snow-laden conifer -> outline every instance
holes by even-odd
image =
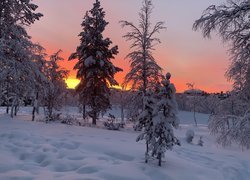
[[[148,146],[152,147],[153,156],[156,156],[159,160],[159,166],[161,166],[162,160],[162,156],[163,158],[166,151],[167,150],[172,150],[173,146],[177,144],[178,145],[180,144],[179,140],[174,136],[174,132],[173,128],[177,128],[179,123],[178,116],[177,118],[178,111],[177,104],[175,99],[175,95],[176,91],[174,84],[170,83],[171,74],[167,73],[166,75],[166,79],[162,81],[162,87],[158,95],[159,97],[159,101],[156,105],[154,112],[155,117],[153,119],[154,132],[154,136],[155,142],[151,141],[153,143]]]
[[[77,70],[77,78],[80,79],[80,83],[75,90],[79,93],[80,101],[89,107],[88,115],[92,118],[92,123],[95,124],[97,119],[100,112],[105,112],[110,106],[110,91],[109,87],[114,85],[118,85],[117,81],[114,79],[114,75],[122,69],[114,66],[111,61],[118,52],[118,46],[110,47],[112,41],[108,38],[104,38],[103,35],[105,28],[108,24],[105,20],[105,13],[103,9],[100,4],[100,0],[96,0],[94,4],[92,9],[85,14],[83,21],[81,25],[83,30],[79,35],[80,37],[80,44],[77,48],[75,53],[73,53],[68,59],[78,59],[78,61],[73,69]]]

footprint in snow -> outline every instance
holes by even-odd
[[[76,172],[80,174],[90,174],[98,172],[100,170],[96,167],[92,167],[91,166],[87,167],[83,167],[79,168]]]
[[[56,142],[52,143],[52,146],[56,146],[55,147],[60,149],[63,148],[70,150],[74,150],[78,148],[80,145],[80,143],[78,142],[67,143],[65,142],[61,142],[57,143],[59,142]]]
[[[107,153],[103,153],[113,158],[124,161],[133,161],[134,159],[134,157],[127,155],[115,152],[105,152]]]

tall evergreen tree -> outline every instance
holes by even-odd
[[[105,11],[101,8],[100,1],[96,0],[91,10],[87,12],[81,25],[83,30],[79,35],[80,37],[80,44],[77,48],[75,53],[71,54],[68,60],[74,59],[78,59],[78,61],[73,69],[77,70],[77,78],[81,80],[79,84],[76,88],[76,91],[79,93],[80,101],[84,101],[86,105],[91,109],[88,114],[92,119],[92,123],[95,124],[100,112],[105,112],[110,106],[110,91],[109,87],[118,84],[114,78],[115,74],[123,69],[116,67],[112,64],[111,59],[114,59],[114,55],[118,54],[118,46],[116,46],[109,48],[112,42],[109,38],[104,38],[102,34],[108,24],[105,20]]]
[[[131,68],[130,72],[126,75],[125,79],[124,84],[125,85],[132,83],[132,89],[139,89],[146,93],[147,88],[154,88],[156,84],[162,80],[162,68],[158,65],[153,56],[152,50],[154,50],[154,46],[158,43],[160,43],[160,39],[156,38],[155,34],[160,32],[163,29],[165,29],[164,22],[158,22],[151,28],[150,18],[152,11],[152,4],[151,0],[143,0],[143,6],[139,14],[139,23],[138,27],[131,22],[125,21],[121,21],[122,27],[128,27],[132,30],[125,34],[124,37],[127,41],[132,41],[130,48],[133,49],[131,53],[128,54],[126,58],[129,58],[130,62],[130,68]]]

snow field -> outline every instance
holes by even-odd
[[[158,180],[166,179],[171,180],[180,179],[191,180],[210,179],[217,180],[223,179],[230,180],[248,180],[250,176],[250,162],[249,151],[242,151],[238,148],[233,148],[223,149],[214,142],[214,138],[209,135],[206,125],[201,125],[197,128],[189,124],[182,125],[176,132],[176,136],[180,139],[182,146],[175,146],[173,151],[167,151],[162,167],[157,167],[157,160],[150,160],[149,164],[144,164],[144,158],[145,146],[144,142],[135,143],[138,133],[126,130],[120,131],[111,131],[103,129],[71,126],[55,123],[47,124],[39,122],[29,122],[30,116],[26,113],[13,119],[11,119],[8,115],[0,114],[0,179],[6,180],[13,179],[27,180],[36,179],[84,179],[131,180]],[[185,143],[185,134],[188,129],[192,129],[196,132],[192,144]],[[201,134],[203,136],[204,146],[202,147],[196,145]],[[192,113],[181,112],[180,117],[184,114],[187,120],[192,117]]]

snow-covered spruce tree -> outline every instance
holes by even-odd
[[[151,0],[143,0],[143,6],[139,14],[139,24],[137,28],[132,22],[124,21],[120,21],[122,27],[128,27],[132,30],[125,34],[124,37],[127,41],[131,41],[132,43],[130,47],[133,51],[126,56],[130,61],[130,68],[131,68],[130,72],[126,75],[124,83],[125,86],[132,82],[132,89],[140,89],[145,93],[148,88],[154,88],[156,84],[162,80],[162,68],[158,65],[153,56],[152,50],[154,50],[154,46],[158,43],[160,43],[160,39],[156,38],[155,34],[160,32],[160,30],[165,29],[164,22],[157,22],[152,28],[150,20],[150,16],[152,12],[152,4]]]
[[[234,103],[234,106],[241,106],[241,111],[236,114],[226,114],[222,111],[211,117],[210,122],[210,130],[218,135],[218,141],[222,143],[225,142],[231,142],[229,141],[223,141],[226,139],[233,138],[240,143],[239,137],[244,136],[243,133],[248,136],[250,132],[249,120],[242,117],[247,117],[246,114],[248,114],[250,106],[250,88],[249,84],[250,80],[249,76],[250,72],[250,23],[249,18],[250,8],[250,4],[249,0],[240,0],[238,1],[229,1],[225,4],[218,6],[213,5],[209,6],[203,14],[200,19],[196,20],[194,24],[194,30],[202,29],[204,37],[210,37],[212,31],[217,31],[222,38],[224,42],[229,42],[231,45],[230,51],[231,59],[231,63],[226,73],[226,75],[229,79],[234,81],[233,90],[232,94],[236,95],[238,104]],[[241,132],[241,129],[235,129],[240,127],[234,125],[239,123],[242,125],[245,130],[239,134],[233,132]],[[228,121],[238,122],[236,123],[232,123],[233,127]],[[224,127],[230,127],[225,129]],[[215,132],[214,129],[218,129]],[[220,139],[224,139],[221,142]],[[217,127],[222,127],[222,129]],[[248,148],[246,144],[244,145]]]
[[[153,91],[149,90],[148,90],[144,96],[143,101],[143,110],[140,114],[138,118],[137,129],[142,129],[142,133],[138,136],[137,141],[144,140],[145,138],[146,143],[145,162],[146,163],[148,163],[149,155],[149,144],[154,144],[155,142],[154,135],[153,116],[154,108],[156,103],[155,100]]]
[[[175,94],[176,90],[174,85],[170,82],[171,75],[172,74],[168,73],[166,75],[166,79],[162,81],[162,87],[160,92],[159,93],[160,101],[157,103],[153,113],[154,115],[153,121],[154,131],[153,135],[154,135],[153,141],[149,141],[149,147],[151,151],[152,149],[152,155],[157,157],[159,160],[159,166],[161,166],[162,161],[162,157],[164,157],[166,149],[167,150],[172,150],[173,146],[176,145],[180,145],[179,141],[174,135],[173,127],[177,129],[179,122],[179,120],[177,116],[178,111],[177,104],[175,98]]]
[[[46,93],[44,101],[45,105],[47,109],[46,116],[46,121],[55,120],[53,116],[53,110],[57,110],[61,108],[66,90],[67,85],[66,84],[64,79],[68,76],[69,71],[67,70],[62,69],[58,64],[59,61],[64,60],[61,56],[60,58],[61,49],[54,54],[50,56],[50,60],[45,63],[47,63],[46,67],[45,72],[44,72],[49,81],[47,84],[46,89]]]
[[[77,48],[75,53],[72,54],[69,58],[69,60],[74,59],[78,59],[78,61],[73,69],[77,70],[77,78],[80,79],[80,83],[76,88],[76,90],[79,95],[81,103],[83,100],[89,108],[88,114],[92,119],[92,123],[95,124],[100,112],[105,112],[110,106],[110,91],[109,87],[118,84],[114,78],[115,74],[123,69],[114,66],[111,61],[118,52],[118,45],[111,48],[108,47],[113,43],[109,38],[104,38],[102,34],[108,24],[105,20],[105,13],[103,9],[100,4],[100,0],[96,0],[91,10],[87,12],[81,25],[84,30],[79,34],[80,38],[80,44]]]
[[[35,72],[34,69],[35,67],[31,60],[31,49],[34,47],[24,27],[30,25],[40,18],[42,14],[33,12],[37,9],[36,5],[32,4],[30,0],[4,0],[0,2],[0,50],[0,58],[1,70],[0,74],[1,78],[1,82],[5,84],[6,90],[5,89],[6,94],[7,106],[6,112],[9,112],[10,99],[12,102],[12,111],[11,115],[13,116],[13,108],[17,109],[18,103],[23,96],[28,93],[31,88],[26,88],[34,84],[32,79]]]

